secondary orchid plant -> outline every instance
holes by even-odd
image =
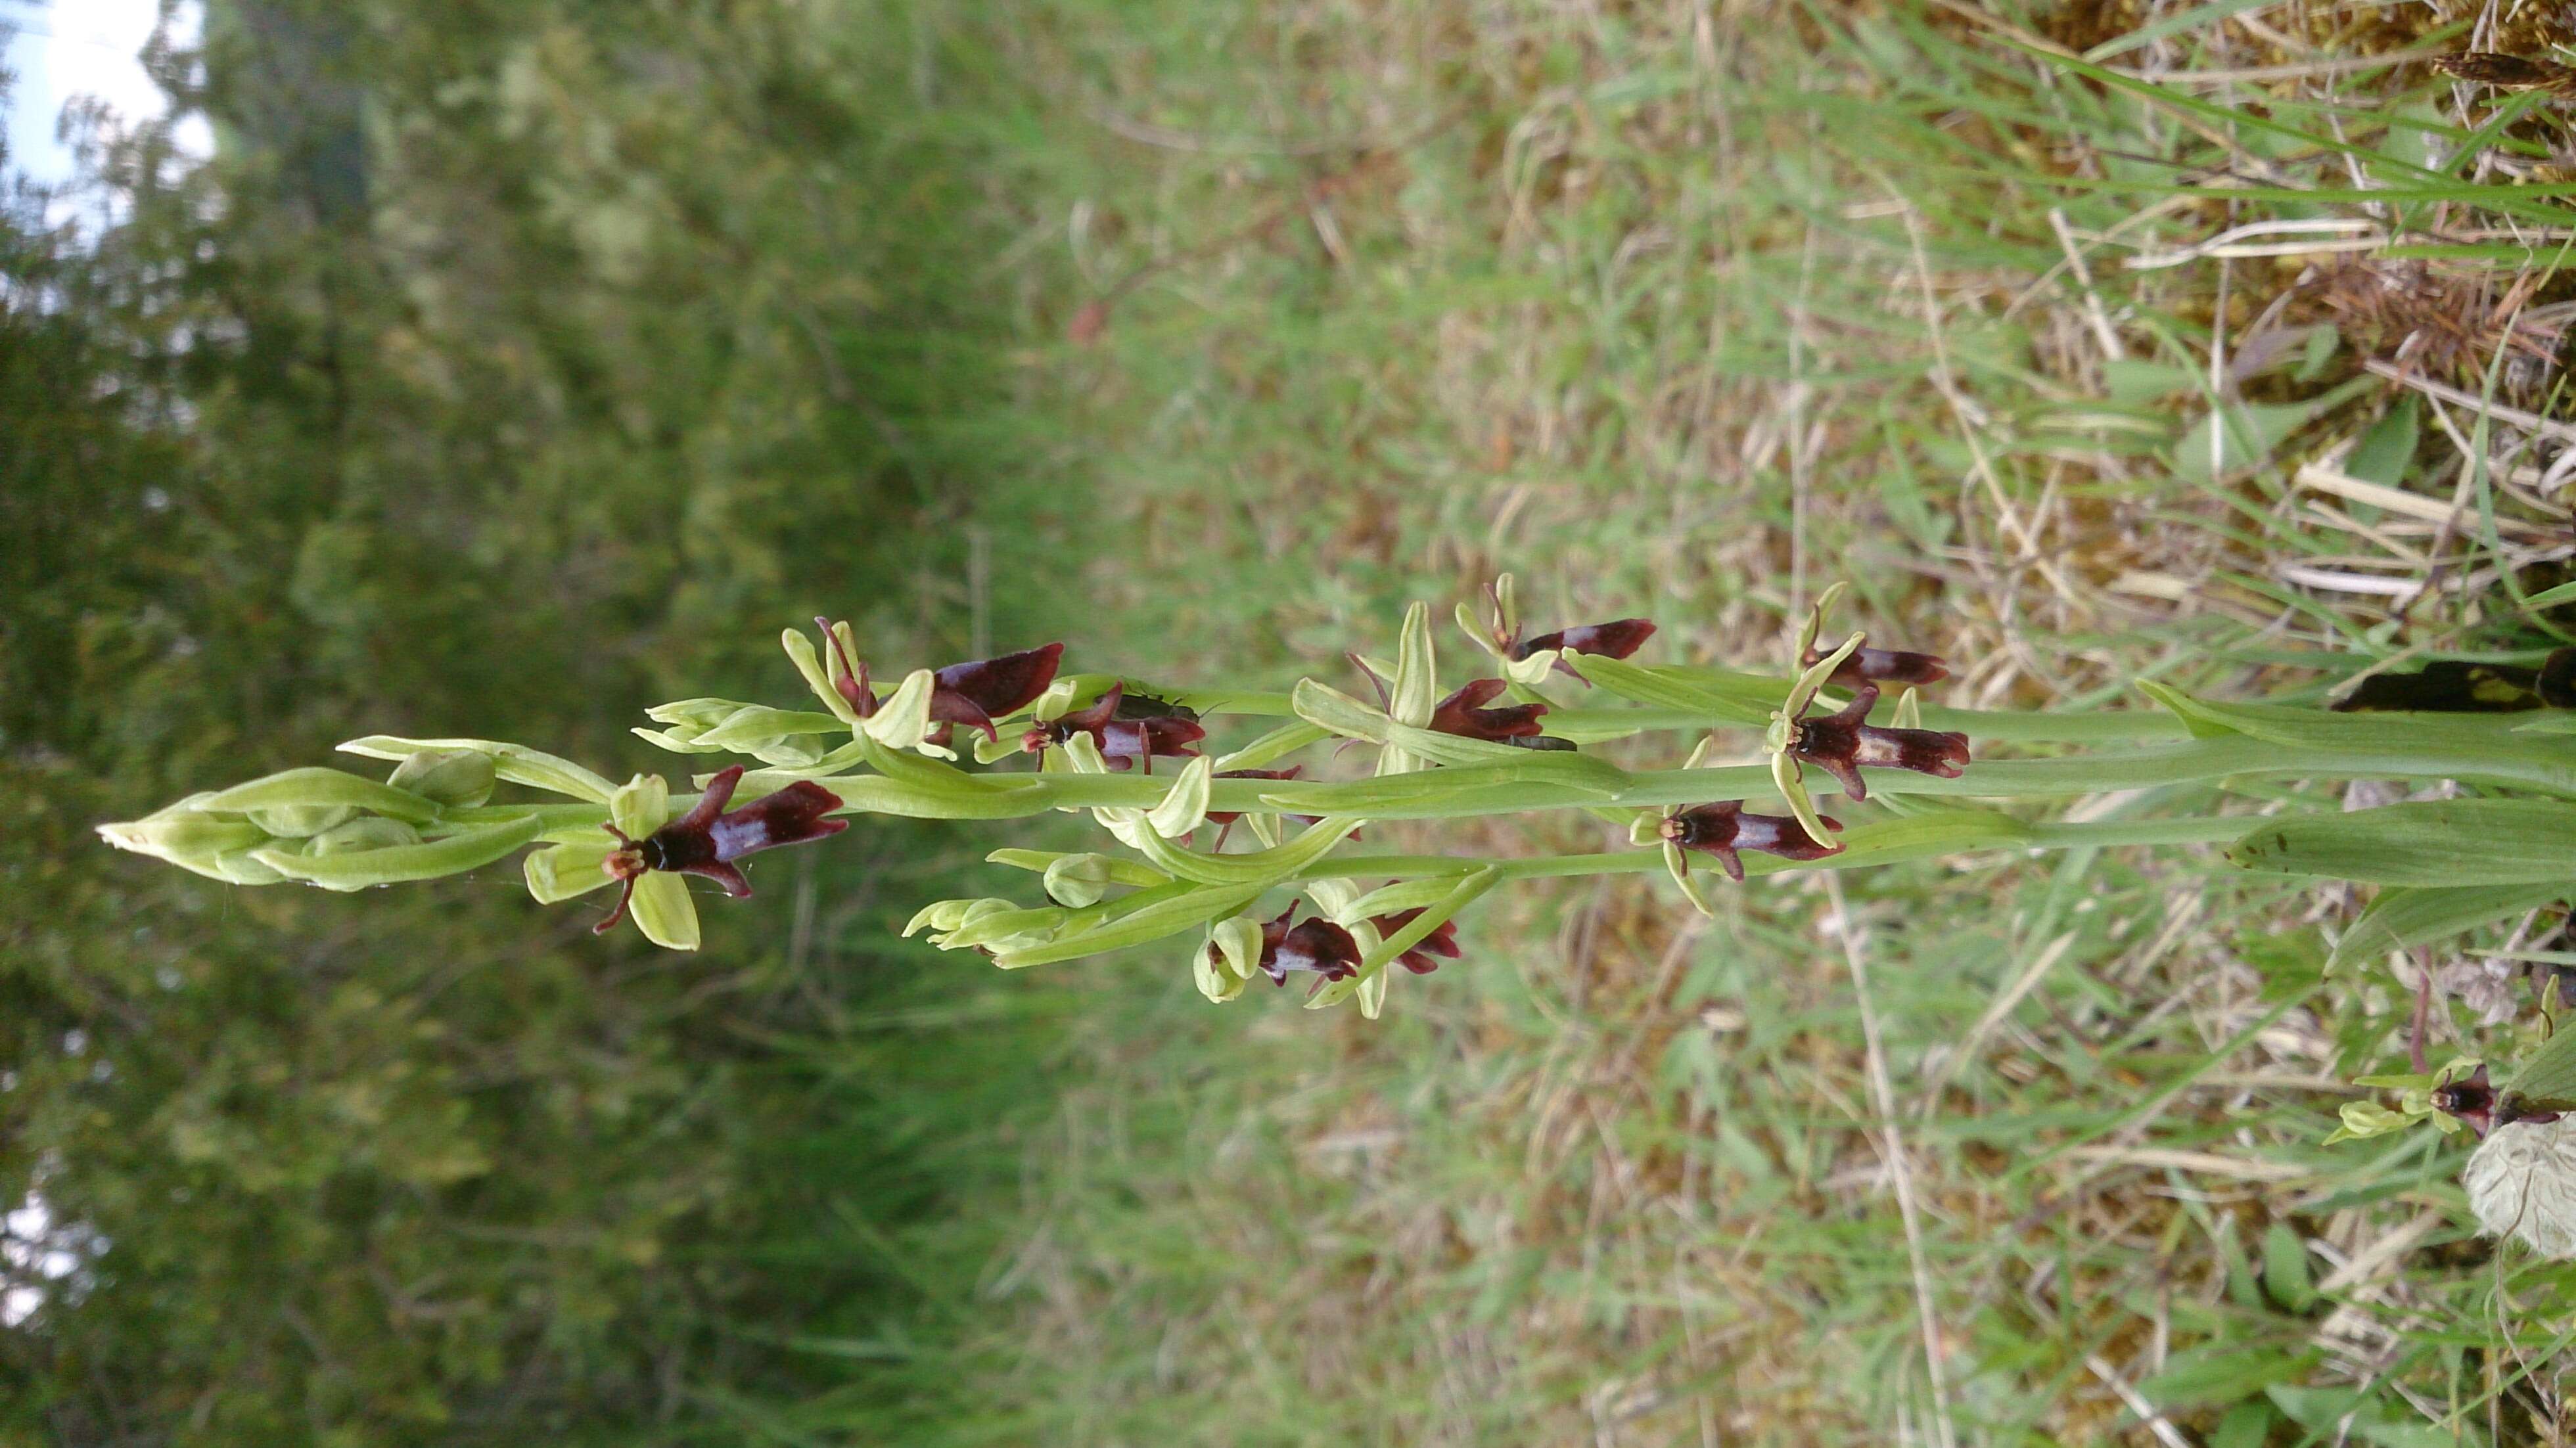
[[[1739,888],[1767,874],[1986,852],[2219,844],[2241,869],[2384,886],[2339,943],[2333,964],[2413,951],[2560,900],[2576,842],[2576,713],[2343,712],[2303,705],[2219,702],[2141,682],[2156,708],[2027,713],[1940,707],[1921,696],[1948,675],[1942,659],[1823,635],[1839,584],[1807,611],[1781,674],[1637,660],[1658,632],[1644,617],[1529,632],[1508,575],[1456,619],[1488,667],[1443,689],[1428,608],[1416,604],[1398,627],[1392,659],[1352,654],[1375,702],[1306,677],[1285,693],[1198,689],[1124,675],[1063,673],[1061,643],[905,675],[882,697],[846,622],[781,637],[820,709],[695,698],[655,707],[638,735],[670,752],[747,758],[696,777],[691,797],[651,774],[619,784],[577,763],[509,742],[367,736],[342,750],[395,765],[387,779],[307,767],[183,800],[145,819],[101,827],[107,841],[237,885],[304,883],[346,891],[475,871],[523,850],[526,884],[541,904],[615,887],[603,930],[628,917],[657,945],[696,949],[701,935],[689,877],[747,896],[749,856],[831,838],[859,814],[989,821],[1088,811],[1112,843],[1092,852],[1000,848],[989,859],[1037,874],[1044,900],[951,899],[924,906],[905,930],[1013,970],[1173,940],[1209,1000],[1235,1000],[1255,978],[1313,977],[1306,1004],[1381,1013],[1394,967],[1420,974],[1463,956],[1456,917],[1485,893],[1514,880],[1661,871],[1703,912],[1721,908],[1689,863],[1705,856]],[[1571,810],[1627,825],[1630,849],[1504,858],[1371,851],[1363,832],[1378,821],[1467,819]],[[2373,1135],[2429,1119],[2479,1126],[2556,1120],[2535,1107],[2480,1111],[2468,1065],[2426,1072],[2420,1031],[2400,1107],[2348,1110],[2343,1135]],[[2359,810],[2284,810],[2277,798],[2230,803],[2230,787],[2263,779],[2457,781],[2468,796]],[[1697,739],[1680,768],[1644,768],[1612,742],[1677,732]],[[2090,798],[2089,807],[2054,816],[2028,806]],[[1887,689],[1901,690],[1884,724],[1871,723]],[[2156,813],[2175,799],[2210,812]]]

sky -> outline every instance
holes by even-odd
[[[101,96],[129,121],[159,115],[164,98],[142,67],[138,55],[158,24],[161,0],[0,0],[0,25],[15,29],[6,44],[6,66],[16,76],[7,99],[6,127],[11,166],[48,185],[70,180],[76,166],[71,152],[55,140],[56,122],[66,102],[79,95]],[[191,39],[203,28],[201,0],[181,0],[174,21],[182,38]],[[211,135],[199,120],[184,128],[179,140],[183,150],[202,155],[211,151]]]

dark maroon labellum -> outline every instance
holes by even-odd
[[[1902,769],[1943,778],[1958,778],[1970,760],[1968,736],[1962,733],[1870,726],[1864,721],[1880,695],[1876,685],[1863,685],[1844,709],[1833,715],[1800,720],[1789,753],[1794,759],[1823,768],[1840,781],[1849,799],[1865,800],[1867,787],[1859,771],[1862,766]]]
[[[1566,661],[1561,654],[1591,654],[1624,661],[1638,651],[1656,631],[1656,624],[1644,618],[1627,618],[1599,624],[1575,626],[1523,640],[1505,641],[1504,652],[1514,660],[1522,660],[1539,651],[1549,649],[1562,650],[1555,668],[1580,680],[1583,676]]]
[[[622,844],[603,864],[607,872],[624,884],[616,908],[593,931],[604,934],[622,918],[632,897],[633,881],[648,871],[657,870],[694,875],[715,881],[732,898],[751,895],[750,883],[731,861],[763,850],[828,838],[848,828],[848,820],[824,818],[843,801],[813,781],[798,781],[736,810],[725,810],[746,768],[737,764],[714,774],[693,809],[639,841],[629,839],[612,824],[604,827]]]
[[[1445,921],[1423,939],[1398,957],[1398,962],[1414,974],[1427,974],[1436,970],[1440,959],[1458,959],[1463,954],[1455,940],[1455,922]],[[1372,917],[1371,922],[1382,938],[1390,938],[1415,920],[1423,912],[1418,908],[1386,916]]]
[[[1829,676],[1828,683],[1852,689],[1871,682],[1921,686],[1938,682],[1949,676],[1945,660],[1928,654],[1878,649],[1864,646],[1854,651]],[[1810,646],[1800,660],[1801,669],[1810,668],[1828,656],[1825,651]]]
[[[939,726],[927,736],[930,743],[946,746],[957,724],[980,730],[998,743],[997,716],[1005,716],[1033,703],[1055,679],[1064,645],[1059,642],[991,659],[954,664],[935,671],[928,717]],[[871,718],[879,707],[865,662],[853,660],[826,619],[815,620],[838,657],[844,671],[834,686],[860,719]]]
[[[1814,840],[1796,819],[1743,813],[1741,800],[1703,804],[1665,819],[1660,829],[1662,837],[1682,849],[1712,855],[1731,879],[1740,883],[1746,878],[1738,852],[1747,849],[1793,860],[1816,860],[1839,853],[1841,846]],[[1829,832],[1840,832],[1844,826],[1835,818],[1819,816]]]
[[[1428,725],[1435,732],[1492,742],[1514,742],[1543,733],[1538,719],[1549,710],[1544,703],[1515,704],[1499,708],[1480,707],[1503,692],[1507,684],[1499,678],[1473,680],[1439,702]]]
[[[1190,747],[1205,738],[1205,730],[1194,718],[1172,713],[1153,713],[1143,717],[1122,717],[1126,686],[1117,683],[1086,709],[1032,726],[1022,737],[1022,749],[1033,753],[1067,741],[1076,733],[1089,733],[1111,769],[1124,772],[1141,760],[1150,774],[1152,757],[1194,757],[1198,752]],[[1150,704],[1167,710],[1179,707],[1155,699]]]
[[[1059,642],[991,659],[952,665],[936,671],[929,717],[942,725],[962,724],[985,733],[989,739],[998,742],[997,716],[1005,716],[1031,704],[1048,688],[1056,676],[1064,646]],[[946,744],[948,731],[944,728],[932,734],[932,742]]]

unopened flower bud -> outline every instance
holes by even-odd
[[[492,756],[476,750],[427,750],[406,757],[389,778],[387,783],[428,799],[444,807],[470,808],[482,805],[492,794],[496,781],[496,767]]]
[[[1095,904],[1105,896],[1108,886],[1115,882],[1112,872],[1113,860],[1097,854],[1073,854],[1054,860],[1044,871],[1044,887],[1048,896],[1059,904],[1074,908],[1082,908]]]
[[[143,820],[99,826],[99,834],[114,846],[196,868],[208,867],[216,856],[257,847],[268,843],[268,832],[245,820],[184,811],[163,813]]]
[[[308,838],[319,835],[354,818],[357,810],[347,805],[296,805],[248,811],[249,820],[273,836],[290,839]]]
[[[403,822],[377,817],[367,817],[349,821],[312,838],[302,853],[317,858],[418,844],[421,837],[415,829]]]

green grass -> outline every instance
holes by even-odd
[[[1098,344],[1032,339],[1043,416],[1092,459],[1106,516],[1138,541],[1059,575],[1117,664],[1268,684],[1386,639],[1405,600],[1448,603],[1500,568],[1519,572],[1544,618],[1651,613],[1664,659],[1768,660],[1801,601],[1848,577],[1875,631],[1958,662],[1950,702],[2096,703],[2141,673],[2224,696],[2301,686],[2300,650],[2363,656],[2517,635],[2483,594],[2441,595],[2410,613],[2283,579],[2283,561],[2400,555],[2301,504],[2290,475],[2389,407],[2397,389],[2371,378],[2218,479],[2189,451],[2218,340],[2229,353],[2314,257],[2123,267],[2256,219],[2357,215],[2365,198],[2417,227],[2555,214],[2546,194],[2423,165],[2403,137],[2474,129],[2417,70],[2231,90],[2149,83],[2020,47],[1938,10],[1809,7],[1701,17],[1689,8],[1204,7],[1034,7],[997,50],[1034,99],[1032,230],[1068,219],[1080,286],[1032,311],[1052,331],[1093,295],[1114,298]],[[992,1409],[924,1441],[1529,1442],[2337,1442],[2540,1441],[2561,1272],[2473,1243],[2454,1183],[2459,1147],[2415,1139],[2319,1148],[2348,1080],[2391,1057],[2406,998],[2384,966],[2321,984],[2325,943],[2352,903],[2227,873],[2211,856],[2111,853],[2018,863],[1896,866],[1845,881],[1853,932],[1818,883],[1766,880],[1705,927],[1643,880],[1524,890],[1468,916],[1469,960],[1398,988],[1380,1025],[1263,998],[1205,1008],[1173,957],[1085,965],[1051,1125],[1038,1132],[977,1332]],[[2162,7],[2111,64],[2187,71],[2282,61],[2216,11]],[[2346,318],[2333,356],[2229,383],[2265,405],[2320,399],[2395,341]],[[1558,821],[1470,841],[1389,825],[1386,848],[1598,848],[1591,827]],[[2346,517],[2471,572],[2501,552],[2475,522],[2446,537],[2366,510]],[[1916,1222],[1910,1243],[1869,1082],[1861,1009],[1876,1018]],[[2447,501],[2459,458],[2432,427],[2397,482]],[[2515,1035],[2462,1019],[2475,1048],[2509,1056]],[[2308,288],[2286,303],[2298,324],[2338,320]],[[2277,178],[2219,189],[2202,179],[2229,165]],[[2079,285],[2052,212],[2087,258]]]

